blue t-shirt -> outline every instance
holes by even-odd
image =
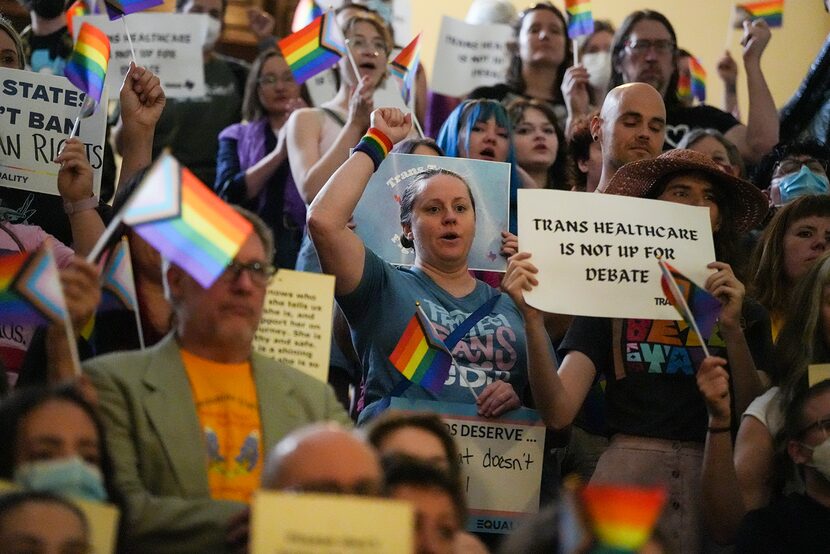
[[[454,328],[499,291],[477,280],[475,289],[464,297],[456,298],[440,287],[424,272],[416,268],[395,268],[366,248],[363,276],[357,290],[337,299],[352,328],[352,338],[363,365],[364,388],[362,393],[365,407],[358,421],[362,423],[369,407],[390,393],[401,380],[405,379],[388,359],[415,312],[417,300],[441,338],[445,338]],[[502,295],[489,315],[482,318],[453,348],[452,353],[466,381],[478,394],[495,379],[508,381],[521,399],[527,385],[527,366],[526,343],[523,319],[517,307],[507,295]],[[464,379],[460,379],[453,367],[437,400],[472,404],[475,400]],[[400,396],[412,399],[436,399],[429,391],[413,383]]]

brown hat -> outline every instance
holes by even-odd
[[[729,203],[731,213],[736,229],[740,232],[751,230],[761,223],[768,212],[769,206],[767,198],[752,183],[728,174],[706,155],[687,149],[676,149],[665,152],[656,158],[628,163],[618,170],[603,193],[645,198],[652,197],[656,186],[669,176],[696,171],[706,174],[724,195],[725,201]]]

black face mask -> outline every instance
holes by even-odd
[[[28,8],[43,19],[53,19],[59,17],[64,11],[64,0],[30,0]]]

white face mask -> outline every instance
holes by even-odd
[[[207,28],[203,50],[206,51],[212,50],[219,39],[221,32],[221,22],[213,17],[208,17],[208,21]]]
[[[585,67],[589,74],[589,82],[592,87],[597,88],[607,88],[611,75],[611,53],[602,51],[594,53],[587,53],[582,56],[581,63]]]
[[[812,463],[808,464],[807,465],[816,469],[830,482],[830,437],[828,437],[820,444],[814,447],[801,443],[804,447],[812,451]]]

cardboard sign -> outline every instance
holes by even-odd
[[[89,554],[115,554],[117,534],[120,512],[115,506],[110,504],[79,499],[71,499],[71,502],[81,509],[85,516],[90,530],[90,541],[91,549]],[[8,481],[0,480],[0,494],[21,490],[16,484]]]
[[[252,508],[250,549],[253,554],[291,554],[303,553],[326,554],[373,554],[414,552],[414,509],[407,503],[385,499],[339,495],[285,493],[259,490],[254,493]]]
[[[60,166],[53,162],[71,132],[76,118],[80,112],[86,94],[81,92],[64,77],[11,69],[0,68],[0,186],[58,195],[57,177]],[[107,94],[105,89],[100,104],[90,117],[81,119],[77,136],[85,144],[87,157],[93,169],[93,192],[99,196],[104,155],[104,140],[106,125]]]
[[[268,287],[262,318],[254,339],[254,349],[263,355],[282,362],[327,383],[331,340],[335,277],[330,275],[280,269]]]
[[[202,49],[207,31],[208,16],[203,14],[135,13],[128,16],[128,28],[135,52],[137,65],[145,66],[158,76],[167,98],[185,98],[202,97],[206,95]],[[88,22],[102,30],[110,38],[111,56],[108,68],[107,79],[110,95],[116,98],[133,57],[124,23],[119,19],[112,21],[105,15],[89,15],[75,18],[74,30],[77,34],[83,22]]]
[[[660,283],[661,273],[657,259],[662,258],[687,277],[702,286],[712,271],[705,267],[715,259],[715,255],[708,208],[690,206],[663,201],[604,194],[548,190],[518,190],[518,223],[520,250],[533,253],[532,262],[537,266],[539,285],[525,295],[528,304],[548,312],[601,317],[677,320],[682,318],[664,296]]]
[[[400,222],[400,197],[414,176],[424,169],[438,167],[445,168],[460,174],[470,185],[476,203],[476,234],[468,259],[469,269],[496,271],[505,271],[507,261],[501,254],[501,232],[508,229],[510,164],[469,159],[401,154],[390,154],[384,160],[369,182],[354,213],[355,230],[367,247],[388,262],[401,265],[413,265],[415,256],[413,248],[403,248],[399,240],[402,230]]]
[[[442,22],[436,52],[430,88],[435,92],[448,96],[463,97],[477,87],[494,85],[505,81],[507,71],[511,56],[507,48],[507,43],[513,40],[513,32],[510,26],[501,24],[473,25],[444,15]]]
[[[467,497],[469,512],[467,530],[474,532],[510,534],[524,515],[538,512],[542,465],[545,442],[545,428],[536,411],[525,408],[517,409],[492,420],[478,415],[476,405],[396,398],[392,398],[390,408],[397,411],[437,413],[442,418],[458,447],[464,489]]]

